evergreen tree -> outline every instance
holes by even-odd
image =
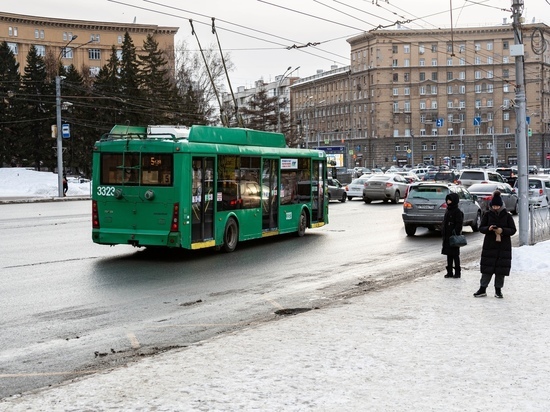
[[[17,158],[20,151],[18,135],[18,121],[22,113],[18,92],[19,93],[21,79],[19,73],[19,65],[16,61],[14,53],[5,41],[0,44],[0,95],[3,99],[0,103],[0,167],[6,164],[17,164]]]
[[[125,103],[121,96],[123,95],[121,82],[119,74],[120,66],[116,48],[113,46],[111,50],[111,55],[107,64],[101,68],[92,86],[92,93],[99,103],[94,105],[92,118],[95,119],[100,132],[97,137],[111,129],[113,125],[120,123],[124,123],[126,120],[124,107]]]
[[[268,131],[277,131],[278,117],[278,96],[269,97],[265,89],[263,87],[259,92],[255,93],[251,98],[247,107],[243,107],[240,111],[242,114],[247,127],[257,130]]]
[[[123,115],[126,120],[135,125],[140,124],[144,124],[141,119],[143,111],[145,107],[141,98],[141,94],[139,88],[139,68],[136,54],[136,50],[130,35],[126,31],[122,45],[122,59],[120,63],[120,88],[121,96],[124,96],[125,102],[123,109]]]
[[[175,116],[177,104],[177,91],[166,60],[164,57],[164,52],[158,48],[158,43],[152,35],[148,35],[143,46],[145,54],[138,56],[140,62],[139,75],[139,83],[142,94],[147,100],[149,105],[148,116],[148,124],[163,124],[170,123]]]
[[[46,67],[43,58],[37,54],[37,49],[32,45],[27,56],[22,82],[22,91],[25,97],[26,114],[25,118],[29,120],[23,124],[20,138],[22,143],[22,155],[33,161],[36,170],[40,170],[43,165],[53,170],[56,165],[56,153],[52,150],[51,125],[55,124],[55,88],[47,79]]]

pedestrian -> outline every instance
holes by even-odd
[[[516,232],[516,226],[511,214],[506,209],[503,203],[500,192],[496,189],[490,202],[490,209],[483,216],[480,227],[480,232],[485,235],[482,248],[480,265],[481,277],[479,290],[474,293],[474,297],[482,297],[487,296],[486,290],[494,273],[495,276],[494,286],[495,288],[495,297],[500,298],[504,298],[501,291],[504,284],[505,276],[509,276],[511,268],[512,254],[512,249],[511,238]]]
[[[68,183],[66,175],[64,173],[63,178],[63,182],[62,180],[63,186],[63,196],[66,196],[66,194],[68,190]]]
[[[462,231],[464,216],[463,212],[459,209],[459,197],[457,193],[450,193],[445,197],[446,206],[446,210],[443,221],[442,228],[442,248],[441,252],[443,255],[447,255],[447,264],[446,268],[447,272],[444,278],[461,278],[460,255],[460,248],[450,246],[449,238],[454,234],[459,236]],[[453,263],[454,265],[454,275],[453,272]]]

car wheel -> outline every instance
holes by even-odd
[[[341,198],[340,201],[340,202],[345,203],[347,199],[347,195],[344,193]]]
[[[307,227],[307,216],[305,210],[302,210],[302,211],[299,218],[298,230],[296,233],[298,237],[303,237],[305,234]]]
[[[478,232],[481,222],[481,212],[478,212],[474,221],[471,226],[471,227],[474,232]]]
[[[411,224],[405,224],[405,231],[408,237],[409,236],[414,236],[416,232],[416,226]]]
[[[393,198],[392,202],[395,204],[399,203],[400,199],[400,192],[398,191],[396,191]]]
[[[514,209],[510,212],[514,215],[517,215],[518,213],[518,202],[516,202],[515,205]]]
[[[370,204],[372,201],[370,198],[364,197],[363,196],[363,200],[366,204]]]
[[[347,198],[350,202],[352,200],[352,196],[348,196]]]
[[[237,223],[234,218],[229,218],[226,224],[223,240],[224,242],[222,247],[224,252],[230,253],[234,251],[236,247],[238,242],[239,232]]]

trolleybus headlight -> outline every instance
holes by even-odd
[[[114,193],[114,197],[117,199],[121,199],[123,197],[123,193],[122,189],[118,188],[120,189],[116,189]]]
[[[153,190],[147,190],[144,195],[146,200],[151,200],[154,198],[154,194],[155,195]]]

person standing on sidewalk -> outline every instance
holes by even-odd
[[[505,276],[509,276],[511,268],[512,254],[512,249],[511,238],[516,232],[516,226],[511,214],[505,208],[499,191],[498,190],[493,193],[493,197],[490,203],[490,210],[483,215],[479,231],[485,235],[482,248],[480,265],[481,277],[479,290],[474,293],[474,297],[482,297],[487,296],[486,289],[490,282],[494,273],[495,298],[503,298],[501,290],[504,284]]]
[[[449,237],[454,234],[459,235],[462,230],[464,217],[463,213],[459,208],[459,196],[455,193],[449,193],[446,197],[447,208],[444,217],[442,228],[442,254],[447,256],[447,264],[446,268],[447,272],[445,278],[461,278],[460,255],[460,247],[450,247]],[[455,271],[453,275],[453,262]]]

